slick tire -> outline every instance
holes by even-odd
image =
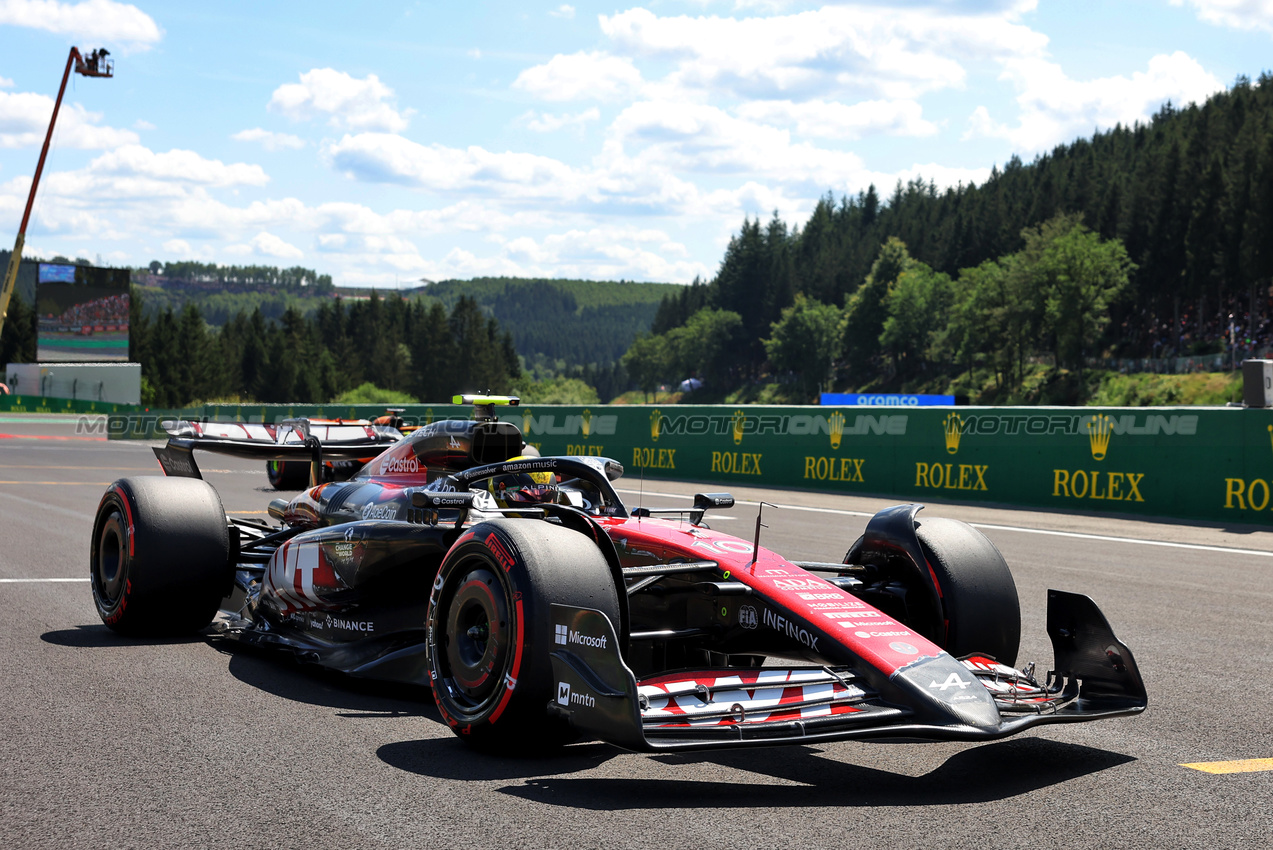
[[[1020,609],[1016,586],[1005,560],[991,541],[966,523],[942,518],[925,518],[916,522],[916,533],[938,588],[944,622],[937,624],[937,633],[945,636],[937,642],[953,656],[960,657],[974,653],[984,653],[1009,666],[1015,664],[1020,642]]]
[[[272,487],[277,490],[288,490],[292,491],[305,489],[309,482],[310,463],[298,461],[267,461],[267,477]]]
[[[497,519],[474,526],[445,557],[434,584],[427,612],[430,681],[437,708],[457,736],[476,748],[510,754],[528,754],[553,749],[575,737],[565,720],[549,715],[546,707],[556,692],[550,656],[555,640],[550,606],[553,602],[600,610],[616,624],[620,623],[619,600],[610,568],[595,543],[576,531],[532,519]]]
[[[118,480],[107,489],[96,512],[90,554],[90,579],[95,606],[104,624],[119,633],[136,636],[183,635],[197,632],[208,627],[231,583],[229,531],[223,507],[215,490],[203,480],[186,478],[137,477]]]

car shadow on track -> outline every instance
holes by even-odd
[[[299,663],[276,651],[256,651],[251,648],[231,645],[225,641],[214,638],[208,642],[229,657],[228,673],[244,683],[287,700],[337,709],[339,718],[423,717],[442,722],[427,688],[355,678],[314,666]]]
[[[1053,786],[1134,761],[1133,757],[1089,747],[1040,739],[1022,739],[981,745],[957,753],[928,773],[914,777],[826,758],[810,747],[658,758],[666,764],[682,765],[690,775],[698,764],[722,766],[796,783],[792,785],[750,780],[737,782],[697,781],[692,779],[542,778],[499,790],[503,793],[538,803],[599,811],[700,808],[710,807],[720,809],[772,807],[962,805],[1006,799]]]
[[[124,636],[99,623],[90,625],[80,625],[73,628],[49,631],[42,634],[40,638],[47,643],[65,647],[86,648],[175,645],[191,644],[205,641],[206,637],[202,635],[194,635],[163,638],[139,638]]]
[[[441,779],[464,781],[487,781],[521,779],[545,776],[556,776],[590,770],[623,752],[611,746],[598,742],[573,745],[547,756],[526,757],[493,755],[474,750],[448,731],[445,737],[387,744],[379,748],[377,755],[386,764],[409,773]]]

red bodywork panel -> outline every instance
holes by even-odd
[[[724,579],[748,584],[761,600],[769,600],[815,623],[825,623],[824,632],[871,667],[889,674],[923,657],[937,657],[944,651],[922,636],[844,590],[762,547],[752,562],[753,544],[731,535],[682,522],[645,518],[620,519],[602,518],[598,520],[616,546],[623,567],[678,560],[715,560],[724,572]],[[774,622],[771,627],[781,629],[786,623]]]

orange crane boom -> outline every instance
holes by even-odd
[[[15,284],[25,239],[25,231],[28,224],[41,175],[47,156],[57,117],[72,67],[81,75],[92,77],[113,77],[113,62],[108,59],[109,52],[103,49],[93,51],[87,63],[76,47],[71,47],[44,143],[40,154],[31,188],[0,293],[0,334],[2,332],[10,300]]]

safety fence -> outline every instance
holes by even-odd
[[[622,461],[627,475],[871,495],[918,501],[943,499],[1218,521],[1273,524],[1273,410],[1205,407],[1139,408],[991,407],[876,408],[773,406],[527,406],[499,409],[542,454],[599,455]],[[292,416],[363,417],[383,414],[384,407],[219,406],[108,417],[109,437],[159,438],[158,419],[176,417],[269,422]],[[403,417],[415,425],[469,414],[467,408],[438,404],[407,407]]]

